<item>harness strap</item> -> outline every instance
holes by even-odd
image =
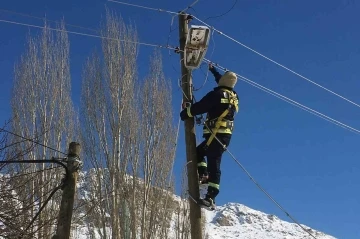
[[[229,105],[227,109],[218,117],[216,122],[215,123],[215,127],[212,129],[211,130],[209,126],[209,130],[211,133],[211,135],[207,141],[205,147],[207,148],[211,143],[219,131],[220,127],[224,127],[229,128],[227,127],[231,126],[231,131],[233,127],[233,122],[229,121],[223,121],[223,118],[228,114],[230,110],[232,105],[235,107],[236,112],[238,112],[238,101],[235,93],[232,92],[226,89],[224,89],[228,94],[227,98],[223,98],[221,99],[221,103],[228,103]]]

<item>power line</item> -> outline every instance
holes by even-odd
[[[12,21],[11,21],[0,19],[0,22],[3,22],[18,25],[26,26],[36,28],[44,29],[61,32],[64,32],[77,35],[92,37],[102,39],[113,40],[123,42],[132,43],[140,45],[150,46],[154,47],[170,49],[175,50],[177,50],[177,48],[173,47],[160,45],[147,43],[135,41],[131,41],[122,39],[105,37],[97,35],[84,33],[74,31],[70,31],[61,29],[54,28],[41,26],[30,24]]]
[[[354,133],[360,134],[360,130],[357,129],[345,124],[330,117],[315,110],[295,101],[283,95],[263,86],[247,78],[236,73],[235,73],[240,79],[249,84],[266,92],[278,98],[298,107],[306,111],[326,120],[336,125],[344,128]],[[205,61],[216,66],[223,71],[227,71],[225,70],[227,69],[217,64],[212,62],[205,58],[204,57],[204,61]]]
[[[119,4],[126,5],[130,6],[144,9],[149,10],[161,12],[172,14],[174,15],[171,20],[170,30],[168,35],[167,44],[169,43],[171,32],[178,28],[172,29],[172,27],[174,20],[175,16],[179,15],[184,14],[184,12],[190,8],[191,8],[200,0],[196,0],[191,4],[183,10],[178,13],[178,12],[171,11],[159,8],[156,8],[150,7],[134,4],[124,2],[120,1],[109,0],[107,1]]]
[[[319,84],[300,74],[290,69],[285,66],[266,56],[253,49],[237,40],[222,32],[211,26],[205,22],[201,20],[195,16],[192,17],[197,20],[203,24],[227,38],[240,45],[257,54],[262,57],[292,73],[309,82],[329,92],[334,95],[335,95],[344,100],[360,108],[360,104],[358,104],[339,94]]]
[[[35,215],[31,221],[25,229],[24,232],[26,232],[31,226],[35,221],[36,219],[40,214],[47,204],[51,199],[56,192],[60,189],[62,188],[64,183],[62,181],[58,186],[53,189],[48,197],[40,208],[38,212]],[[24,235],[21,235],[18,239],[23,238]]]
[[[54,163],[59,165],[63,167],[67,175],[69,174],[67,166],[61,161],[59,160],[49,159],[45,159],[43,160],[2,160],[0,161],[0,165],[3,164],[5,165],[10,163],[19,164],[33,164],[50,163]]]
[[[71,31],[60,29],[48,27],[41,26],[24,23],[19,22],[11,21],[0,19],[0,22],[3,22],[12,24],[25,26],[43,29],[47,28],[45,29],[56,31],[85,36],[103,39],[114,40],[124,42],[137,44],[142,45],[159,48],[173,50],[177,52],[181,52],[183,50],[181,50],[177,47],[172,47],[168,45],[163,45],[146,43],[142,42],[125,40],[121,39],[105,37],[97,35],[83,33],[79,32]]]
[[[35,174],[42,172],[43,172],[54,169],[62,167],[60,166],[56,166],[58,167],[54,167],[46,168],[41,170],[31,171],[33,172],[20,173],[12,174],[12,175],[10,174],[12,179],[15,178],[22,177],[30,175]]]
[[[204,21],[205,21],[212,18],[218,18],[224,16],[230,12],[232,11],[236,4],[237,4],[238,0],[235,0],[235,1],[230,9],[224,13],[221,14],[216,16],[211,16],[205,19]]]
[[[176,28],[177,30],[177,27],[173,29],[172,28],[172,24],[173,26],[174,19],[178,14],[175,15],[175,13],[171,20],[170,29],[168,37],[167,44],[168,45],[170,38],[171,32],[175,30]],[[200,0],[195,0],[194,2],[187,7],[181,11],[179,12],[184,12],[189,9],[193,9],[196,12],[194,8],[192,7]],[[119,1],[118,3],[120,3]]]
[[[51,160],[46,159],[44,160],[16,160],[4,161],[0,161],[0,164],[7,164],[11,163],[22,164],[28,164],[35,163],[37,164],[42,163],[54,163],[58,164],[64,168],[66,172],[66,177],[68,176],[69,172],[66,165],[62,162],[57,160],[53,160],[56,159],[54,158]],[[32,225],[45,207],[50,200],[57,191],[62,188],[64,184],[64,180],[62,180],[62,182],[50,192],[50,194],[45,201],[38,211],[32,219],[24,231],[22,231],[20,237],[18,238],[22,238],[26,232]],[[47,192],[40,197],[35,200],[34,202],[38,201],[43,198],[49,194],[49,192]],[[43,171],[48,170],[50,169],[44,169],[45,170],[40,170],[35,172],[37,173]],[[51,180],[46,183],[43,187],[50,183],[52,181]],[[13,177],[11,177],[12,179],[21,175],[16,175]],[[51,169],[55,168],[59,168],[57,167],[52,167],[54,168],[49,168]],[[22,174],[23,177],[26,174]],[[14,188],[10,189],[14,191]]]
[[[54,148],[48,146],[44,144],[38,142],[32,139],[27,138],[20,135],[4,129],[5,128],[0,128],[0,132],[3,131],[10,134],[15,136],[26,140],[27,141],[29,141],[41,146],[49,149],[62,154],[67,155],[67,154]],[[0,21],[2,21],[1,18]]]
[[[344,100],[360,108],[360,104],[358,104],[339,94],[317,83],[287,67],[264,55],[235,39],[208,24],[204,21],[192,15],[192,17],[201,23],[222,35],[227,38],[242,46],[255,53],[262,57],[279,66],[290,72],[311,83],[315,85]],[[162,12],[165,12],[178,15],[183,13],[178,13],[171,11],[160,9],[153,8],[140,5],[131,4],[123,2],[111,0],[107,0],[109,1],[131,6],[140,8]]]
[[[280,94],[258,84],[238,74],[237,75],[240,79],[277,97],[288,102],[308,111],[313,114],[316,113],[323,116],[323,117],[331,122],[335,122],[344,127],[352,130],[360,134],[360,131],[344,124],[329,117],[303,105],[284,96]],[[11,23],[14,24],[32,27],[40,28],[64,32],[80,35],[93,37],[105,39],[115,40],[137,44],[142,45],[157,47],[178,50],[177,48],[173,48],[168,46],[164,46],[153,44],[132,41],[128,41],[114,38],[110,38],[94,35],[82,33],[71,31],[67,31],[59,29],[45,27],[34,25],[29,24],[10,21],[0,19],[1,22]],[[259,187],[267,194],[267,196],[271,198],[291,219],[297,223],[291,216],[291,215],[284,210],[274,199],[261,188],[259,184],[255,182],[251,176],[246,170],[236,159],[232,154],[228,151],[231,155],[255,183]],[[176,14],[178,15],[180,13],[177,13],[160,9],[141,7],[144,8],[154,10]],[[110,0],[107,1],[125,4],[127,5],[140,7],[142,6],[137,5],[124,3]],[[220,69],[225,70],[226,69],[216,64]],[[206,59],[205,59],[203,60],[209,63],[213,63]],[[41,145],[51,149],[57,151],[57,150],[50,148],[45,145]],[[50,197],[56,192],[53,192]],[[34,142],[40,145],[40,143]],[[305,229],[300,225],[301,228]],[[9,132],[4,130],[2,131]],[[25,137],[19,136],[23,138]],[[195,18],[198,20],[200,19]],[[58,151],[58,152],[63,153],[59,151]]]
[[[23,187],[28,183],[31,181],[32,181],[39,176],[39,173],[54,169],[61,168],[61,166],[59,166],[55,167],[48,168],[41,170],[37,170],[32,172],[20,174],[19,173],[14,175],[14,174],[12,175],[11,173],[5,174],[4,173],[5,177],[4,183],[6,179],[9,183],[10,181],[16,179],[20,177],[26,177],[26,181],[24,182],[18,183],[17,182],[15,187],[7,188],[3,190],[0,190],[0,193],[10,192],[14,190],[18,190]],[[46,184],[41,187],[44,187],[50,183],[51,183],[51,180],[48,180]],[[18,200],[20,199],[15,199]]]
[[[184,12],[191,8],[194,9],[192,7],[200,0],[195,0],[194,2],[187,7],[181,11],[179,12]]]
[[[316,237],[309,232],[311,231],[306,230],[290,213],[286,210],[260,185],[247,170],[240,162],[230,151],[218,138],[216,135],[214,137],[224,149],[224,151],[227,151],[233,159],[239,166],[247,175],[250,179],[267,197],[282,211],[295,223],[305,232],[309,234],[312,237],[316,239]],[[187,162],[184,168],[185,173],[188,175],[187,170],[187,165],[190,163],[194,163],[192,161],[188,162]],[[197,202],[190,193],[187,189],[188,195],[194,202]],[[205,122],[201,123],[212,133],[212,131]]]
[[[8,145],[3,146],[5,147],[0,148],[0,152],[1,151],[5,149],[13,146],[18,144],[26,142],[28,140],[20,140],[22,141],[15,142]]]
[[[317,111],[303,105],[295,101],[276,92],[269,89],[238,74],[237,75],[240,79],[266,92],[287,102],[296,106],[317,116],[337,125],[349,130],[353,132],[360,133],[360,130],[354,128],[332,118]],[[114,40],[142,45],[154,47],[170,49],[178,51],[182,51],[177,48],[173,47],[160,45],[141,42],[124,40],[122,39],[110,38],[97,35],[87,34],[83,33],[52,28],[16,22],[4,20],[0,19],[0,22],[4,22],[14,24],[44,29],[45,28],[51,30],[86,36],[104,39]],[[217,64],[215,64],[208,59],[204,58],[204,62],[211,63],[219,67],[221,70],[226,71],[226,68],[222,67]],[[108,0],[111,1],[113,0]]]
[[[218,138],[215,134],[214,137],[219,143],[223,148],[223,149],[229,153],[234,160],[240,167],[248,176],[250,179],[268,198],[294,222],[299,226],[312,237],[316,239],[316,237],[309,232],[311,231],[306,230],[297,220],[280,205],[266,190],[262,188],[260,184],[256,181],[246,169],[236,158],[228,149]],[[213,134],[212,130],[210,129],[206,123],[203,123],[204,126]]]
[[[41,17],[35,16],[28,14],[22,13],[15,11],[4,9],[0,9],[0,11],[5,12],[6,12],[17,15],[26,17],[40,20],[44,20],[50,22],[59,23],[56,21],[47,19],[46,17]],[[81,29],[83,29],[91,31],[98,32],[98,31],[94,29],[81,26],[72,24],[68,24],[66,22],[65,25]]]
[[[112,2],[125,5],[131,6],[139,8],[148,9],[146,10],[151,10],[155,11],[168,13],[177,15],[184,14],[186,13],[180,13],[167,10],[162,9],[160,8],[156,8],[148,7],[140,5],[128,3],[120,1],[109,0],[107,1]]]
[[[169,33],[167,39],[167,45],[169,45],[171,34],[173,31],[177,29],[177,28],[176,26],[173,30],[172,27],[174,21],[174,17],[172,17],[169,29]]]

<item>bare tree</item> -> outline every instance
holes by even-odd
[[[93,181],[92,185],[89,189],[93,197],[104,198],[99,206],[94,207],[100,212],[101,220],[98,224],[101,228],[97,229],[102,238],[120,238],[125,229],[124,224],[120,219],[126,217],[121,207],[127,202],[124,194],[127,190],[125,182],[130,179],[126,177],[126,171],[129,166],[129,159],[134,156],[134,148],[130,143],[134,141],[135,136],[133,132],[139,122],[133,120],[135,108],[134,91],[137,79],[136,74],[137,45],[125,43],[119,39],[136,40],[136,33],[131,26],[127,27],[122,20],[111,13],[107,12],[105,25],[101,33],[105,37],[102,43],[103,61],[94,53],[87,61],[83,71],[82,100],[83,137],[87,158],[94,168]],[[107,230],[107,226],[112,229],[109,236]]]
[[[20,62],[15,66],[14,83],[11,102],[12,112],[12,120],[11,131],[23,137],[32,139],[44,145],[48,145],[59,151],[65,151],[70,140],[76,140],[76,116],[71,99],[69,52],[69,43],[64,22],[59,25],[60,30],[53,34],[46,24],[39,37],[29,37],[26,51],[21,57]],[[19,201],[25,202],[15,210],[22,210],[20,225],[27,225],[37,212],[51,190],[60,183],[64,173],[61,169],[48,170],[46,165],[28,164],[30,165],[21,165],[15,168],[16,173],[29,174],[34,175],[30,178],[23,178],[24,188],[16,192]],[[32,238],[49,238],[53,230],[53,225],[59,205],[55,195],[39,216],[32,226],[26,233]],[[30,141],[25,140],[19,143],[19,137],[9,137],[10,143],[16,143],[16,147],[12,147],[8,155],[14,155],[32,146],[33,148],[28,154],[17,157],[18,160],[25,160],[46,159],[64,157],[64,155],[48,148],[39,146]],[[28,205],[26,209],[21,207]]]
[[[189,239],[191,235],[190,232],[191,228],[190,227],[190,209],[188,199],[187,173],[186,169],[186,165],[185,164],[184,169],[182,175],[182,179],[181,183],[182,187],[181,192],[180,199],[176,208],[175,214],[174,217],[174,239]]]
[[[104,38],[102,42],[102,55],[95,53],[87,60],[83,72],[82,97],[81,109],[84,149],[86,156],[93,168],[91,172],[92,180],[87,189],[87,207],[91,209],[87,216],[87,220],[90,230],[99,234],[101,238],[158,238],[162,231],[162,227],[170,225],[162,223],[171,216],[170,203],[164,208],[168,183],[173,157],[175,135],[172,119],[170,84],[164,77],[160,55],[155,53],[151,61],[149,75],[143,80],[139,80],[137,76],[137,45],[128,41],[137,42],[137,36],[135,28],[130,25],[126,25],[121,18],[108,11],[106,17],[106,23],[102,31]]]
[[[182,179],[181,184],[182,185],[180,198],[177,202],[176,210],[174,214],[173,221],[174,219],[174,225],[173,238],[176,239],[189,239],[191,236],[190,213],[189,199],[190,201],[189,196],[187,180],[188,175],[187,174],[187,163],[186,165],[185,163],[184,168],[182,175]],[[202,227],[203,233],[206,239],[208,236],[206,233],[206,217],[204,212],[203,211],[201,212],[202,218]]]
[[[6,150],[9,146],[8,144],[7,146],[7,138],[8,134],[9,133],[5,132],[5,129],[7,125],[6,125],[1,128],[0,129],[0,160],[2,160],[2,162],[5,158],[5,154]],[[0,170],[2,169],[2,165],[0,165]]]
[[[148,76],[144,81],[140,100],[141,104],[139,115],[141,119],[142,144],[141,151],[141,165],[143,178],[142,203],[141,213],[142,223],[141,232],[142,238],[157,238],[157,232],[161,232],[162,222],[168,219],[171,207],[164,208],[167,199],[166,198],[165,190],[168,186],[168,177],[172,169],[171,166],[174,159],[175,142],[176,136],[172,120],[171,89],[170,81],[165,78],[162,69],[161,55],[156,51],[150,61],[150,71]],[[162,215],[168,215],[163,218]]]

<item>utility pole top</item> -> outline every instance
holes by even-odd
[[[68,157],[69,156],[79,156],[81,148],[80,144],[76,142],[71,142],[69,145]]]

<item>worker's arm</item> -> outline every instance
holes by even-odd
[[[181,111],[180,116],[182,121],[183,120],[193,117],[196,115],[198,115],[206,113],[210,110],[211,106],[215,104],[213,103],[214,99],[214,92],[212,91],[206,95],[199,101],[195,103]]]
[[[219,81],[222,76],[213,65],[209,64],[209,69],[214,76],[215,78],[216,83],[219,83]]]

